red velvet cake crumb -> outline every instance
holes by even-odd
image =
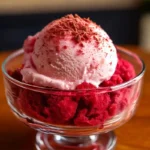
[[[51,115],[53,123],[64,124],[68,124],[74,116],[76,112],[77,106],[77,102],[73,100],[71,96],[67,95],[67,94],[66,92],[66,96],[61,96],[58,92],[58,95],[53,96],[53,95],[48,98],[49,110],[51,113]]]
[[[111,78],[111,79],[105,81],[99,86],[106,86],[104,87],[110,86],[114,86],[122,83],[128,81],[134,77],[135,77],[135,71],[132,65],[133,64],[131,64],[127,61],[121,58],[119,58],[118,61],[115,73],[114,74]]]
[[[48,106],[45,101],[46,100],[44,95],[39,94],[41,93],[34,92],[29,90],[21,89],[20,92],[18,99],[17,99],[20,109],[28,115],[39,119],[39,120],[51,122],[51,119],[49,111],[47,111],[47,108]]]
[[[78,109],[76,114],[77,114],[74,120],[74,124],[77,125],[95,125],[102,124],[107,118],[108,120],[108,114],[107,110],[109,107],[111,101],[110,97],[107,93],[101,94],[94,90],[91,91],[90,90],[88,94],[82,94],[84,95],[80,94],[80,98],[78,104]]]
[[[90,83],[83,82],[83,83],[76,86],[76,89],[81,89],[79,90],[86,89],[96,89],[96,87]]]
[[[8,70],[8,74],[13,78],[19,81],[22,81],[22,76],[20,72],[20,69],[15,69],[17,70],[13,71]]]
[[[134,88],[130,87],[125,88],[115,91],[109,92],[107,91],[103,93],[99,90],[93,85],[89,83],[84,82],[76,87],[75,92],[55,91],[50,94],[45,94],[32,91],[20,88],[15,89],[13,85],[11,88],[15,91],[16,89],[18,93],[17,96],[18,96],[17,100],[19,109],[29,116],[33,117],[39,120],[49,123],[65,125],[90,126],[98,125],[102,127],[105,121],[122,111],[131,103],[132,99],[132,95]],[[123,59],[119,58],[115,73],[110,79],[101,83],[100,87],[108,87],[120,84],[132,79],[135,75],[134,69],[132,65],[127,61]],[[19,68],[13,72],[9,71],[10,76],[22,82],[22,77]]]

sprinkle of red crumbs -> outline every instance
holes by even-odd
[[[77,50],[76,54],[77,56],[84,55],[84,52],[80,49],[78,50]]]
[[[49,32],[48,37],[46,34],[45,38],[47,39],[60,38],[64,38],[64,36],[68,35],[72,36],[72,40],[76,43],[80,43],[82,41],[86,41],[90,39],[90,38],[95,36],[96,34],[96,33],[92,31],[92,29],[87,25],[90,23],[96,24],[89,19],[79,17],[81,16],[75,15],[68,15],[60,19],[62,20],[57,20],[50,23],[51,24],[55,24],[56,21],[58,22],[57,25],[49,26],[49,25],[45,28],[47,28],[47,32]]]
[[[19,81],[22,81],[22,76],[20,72],[21,69],[17,69],[14,71],[8,70],[8,74],[13,78]]]
[[[63,49],[67,49],[67,48],[66,44],[64,47],[63,45]]]

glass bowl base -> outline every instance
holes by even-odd
[[[59,135],[56,135],[46,134],[38,132],[36,136],[36,149],[39,150],[114,150],[116,143],[116,137],[113,131],[110,132],[102,134],[86,136],[81,136],[71,137]]]

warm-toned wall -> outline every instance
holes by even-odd
[[[141,0],[0,0],[0,12],[1,14],[12,13],[26,13],[47,12],[67,10],[77,10],[96,9],[120,9],[125,8],[136,7]]]

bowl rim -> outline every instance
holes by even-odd
[[[7,72],[5,68],[6,68],[6,64],[12,59],[16,56],[17,56],[23,53],[23,49],[20,49],[16,51],[11,54],[3,61],[2,66],[2,71],[5,78],[6,78],[14,84],[20,87],[36,91],[43,91],[43,90],[47,91],[51,91],[72,92],[79,91],[77,92],[84,91],[93,91],[97,90],[102,92],[103,91],[116,91],[116,90],[124,88],[132,85],[139,81],[143,76],[145,72],[145,64],[143,60],[135,53],[123,47],[119,46],[116,45],[116,49],[133,57],[137,59],[141,64],[141,70],[135,77],[130,80],[120,84],[113,86],[104,87],[100,87],[95,89],[96,88],[83,89],[67,90],[58,89],[49,87],[45,87],[34,85],[19,81],[10,76]]]

